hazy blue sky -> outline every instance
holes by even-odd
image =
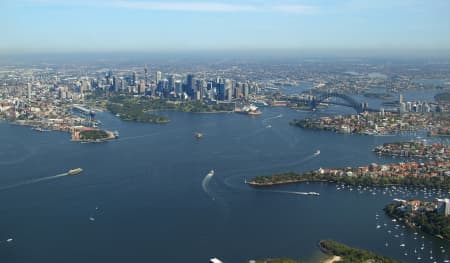
[[[19,52],[116,51],[200,50],[205,49],[368,49],[418,50],[450,49],[450,0],[444,0],[278,0],[218,0],[212,1],[196,0],[192,1],[172,0],[165,1],[139,0],[0,0],[0,52],[5,53]]]

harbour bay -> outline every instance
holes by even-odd
[[[383,206],[395,197],[404,198],[423,197],[423,192],[418,191],[377,189],[355,190],[339,190],[332,184],[300,184],[279,186],[268,189],[256,189],[244,184],[245,180],[256,176],[288,171],[305,171],[326,167],[356,166],[371,163],[390,163],[403,160],[377,156],[370,150],[378,145],[403,139],[415,139],[416,133],[394,136],[355,136],[305,130],[288,125],[291,119],[311,116],[311,113],[282,108],[266,108],[261,116],[255,117],[229,113],[203,114],[164,112],[173,122],[164,125],[124,122],[106,112],[96,114],[105,129],[120,130],[119,140],[98,144],[77,144],[68,141],[67,134],[55,132],[39,133],[25,127],[14,126],[4,122],[0,123],[0,144],[7,146],[0,149],[1,187],[37,178],[55,175],[76,167],[83,167],[84,173],[78,176],[57,179],[1,191],[0,254],[8,262],[44,261],[49,262],[147,261],[154,262],[184,260],[191,262],[203,262],[214,256],[229,262],[244,262],[250,258],[281,257],[309,259],[317,254],[317,243],[319,239],[329,238],[401,260],[415,262],[414,248],[425,242],[426,250],[420,252],[425,255],[431,250],[437,260],[449,259],[449,252],[441,253],[441,246],[450,251],[449,245],[436,238],[425,235],[417,241],[413,232],[398,226],[383,214]],[[321,193],[319,197],[302,196],[288,193],[292,191]],[[212,168],[215,172],[204,191],[202,181]],[[193,138],[196,131],[201,131],[205,136],[200,140]],[[326,113],[339,113],[341,109],[329,108]],[[448,193],[436,192],[433,196],[448,197]],[[10,237],[15,241],[8,243],[3,242]],[[399,247],[402,242],[406,244],[406,248]],[[408,256],[404,256],[405,249],[409,250]],[[321,151],[320,155],[313,155],[317,150]]]

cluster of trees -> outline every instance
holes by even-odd
[[[306,129],[310,129],[323,130],[336,132],[337,131],[335,127],[331,126],[323,126],[318,125],[319,120],[312,119],[306,118],[307,119],[303,119],[299,120],[300,119],[295,119],[289,122],[289,124],[295,126]]]
[[[85,131],[80,131],[79,135],[80,140],[103,140],[108,138],[109,136],[107,132],[102,130],[87,130]]]
[[[441,236],[445,239],[450,241],[450,217],[440,214],[436,211],[417,211],[411,212],[405,211],[399,208],[402,204],[388,204],[384,209],[386,214],[392,217],[408,223],[409,226],[413,224],[418,227],[423,231],[431,235],[437,235]]]
[[[360,249],[353,248],[344,244],[331,240],[322,240],[318,243],[321,249],[325,254],[334,255],[342,257],[342,260],[339,262],[348,263],[373,262],[374,263],[393,263],[400,262],[393,259],[386,257],[378,255],[372,252]]]
[[[156,114],[149,114],[146,109],[145,105],[139,103],[135,103],[130,100],[125,100],[121,103],[111,102],[107,104],[107,109],[114,114],[118,114],[122,120],[131,121],[143,122],[160,123],[166,123],[170,121],[169,117],[154,115]]]
[[[280,174],[276,174],[268,176],[257,176],[248,182],[251,184],[260,185],[267,185],[288,183],[295,182],[320,182],[324,181],[336,183],[342,183],[347,185],[358,186],[358,185],[365,186],[382,186],[380,187],[397,185],[412,187],[422,187],[433,188],[450,189],[450,178],[438,176],[434,177],[413,177],[409,176],[405,177],[391,177],[381,176],[375,177],[369,176],[355,175],[349,176],[345,175],[339,176],[341,175],[322,174],[317,171],[311,171],[304,173],[289,172]]]
[[[201,101],[183,101],[179,100],[159,99],[154,99],[143,97],[138,98],[127,96],[114,96],[109,99],[110,103],[125,104],[123,105],[131,104],[135,104],[140,105],[143,109],[147,111],[156,110],[171,110],[185,112],[192,112],[197,113],[206,112],[229,111],[234,111],[234,105],[230,104],[207,104]]]

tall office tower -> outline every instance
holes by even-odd
[[[113,86],[112,84],[113,90],[114,92],[118,92],[120,88],[120,79],[118,77],[114,76],[113,77]]]
[[[27,96],[28,100],[31,100],[31,92],[32,94],[31,89],[31,83],[27,83]]]
[[[176,80],[175,83],[175,91],[177,95],[177,97],[178,95],[180,98],[183,93],[183,88],[182,81],[180,80]]]
[[[170,75],[168,78],[168,88],[170,92],[175,90],[175,77],[174,75]]]
[[[162,78],[162,74],[159,70],[158,72],[157,70],[156,75],[155,83],[157,86],[159,82],[160,82]]]
[[[190,98],[194,98],[195,92],[195,76],[193,74],[189,74],[187,75],[186,92]]]
[[[142,95],[145,94],[145,90],[146,86],[145,85],[145,81],[141,81],[140,85],[139,86],[138,93]]]
[[[133,71],[132,74],[130,84],[130,86],[136,86],[137,84],[136,72]]]
[[[403,96],[400,92],[399,97],[399,104],[402,104],[403,102]]]
[[[121,85],[121,92],[124,92],[126,89],[126,81],[123,79],[122,78]]]
[[[84,93],[88,88],[88,82],[85,78],[84,81],[83,79],[80,87],[80,93]]]
[[[246,99],[249,97],[249,86],[248,84],[244,84],[243,86],[243,90],[244,96]]]
[[[144,69],[145,81],[145,86],[148,86],[148,69],[146,65]]]
[[[233,100],[232,99],[233,90],[232,87],[232,81],[228,79],[226,79],[224,83],[225,85],[225,89],[226,99],[229,101]]]
[[[225,84],[223,83],[217,83],[217,99],[223,101],[221,100],[225,100]]]

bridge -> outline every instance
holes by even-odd
[[[322,103],[333,104],[348,107],[355,109],[359,113],[367,111],[370,112],[379,112],[378,109],[369,108],[367,102],[359,102],[350,96],[340,93],[332,92],[327,93],[319,93],[309,98],[298,98],[290,99],[292,102],[303,103],[310,106],[310,110],[314,110]],[[331,102],[330,99],[338,99]],[[385,110],[388,111],[393,111],[391,110]]]

